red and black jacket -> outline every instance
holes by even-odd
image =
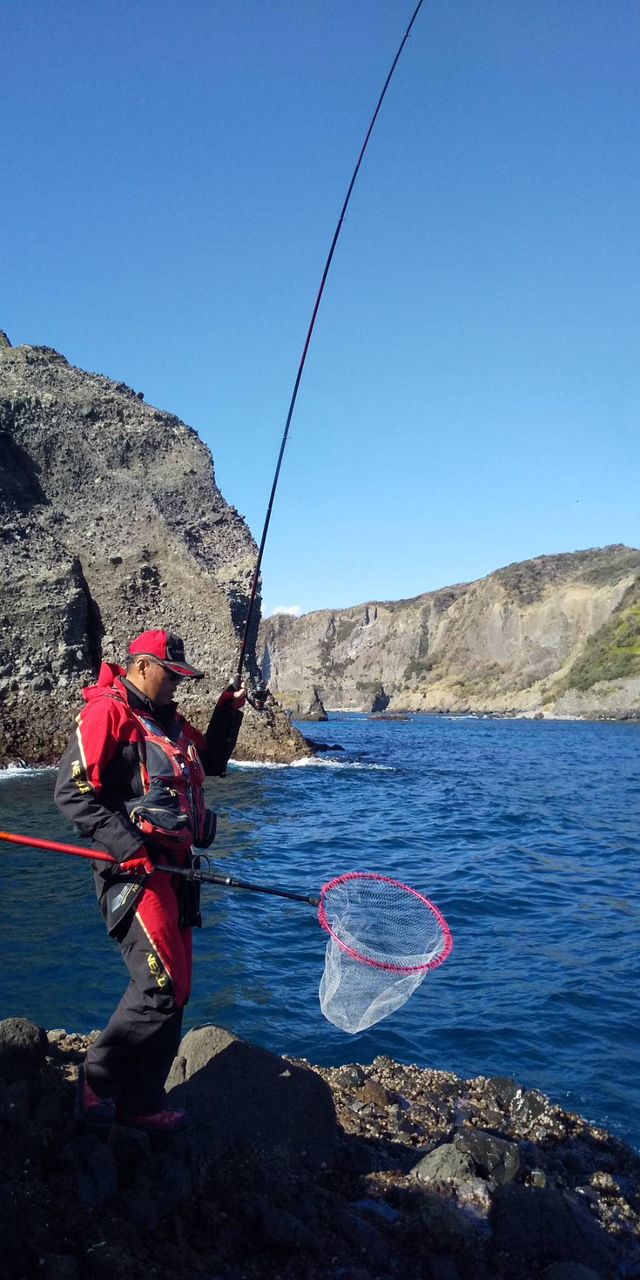
[[[145,723],[153,722],[162,733],[202,767],[201,775],[222,776],[234,747],[242,717],[229,690],[223,693],[217,704],[205,735],[196,729],[173,706],[157,708],[126,680],[124,669],[103,662],[97,684],[82,691],[86,704],[76,719],[76,726],[61,761],[55,788],[55,802],[62,813],[82,835],[92,837],[96,844],[120,862],[140,855],[146,843],[142,831],[129,817],[133,802],[147,793],[149,786],[147,763],[149,733],[145,729]]]

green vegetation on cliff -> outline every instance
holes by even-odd
[[[513,563],[497,571],[493,576],[513,599],[524,605],[533,604],[558,585],[566,581],[568,568],[582,582],[596,587],[618,580],[637,568],[638,556],[637,549],[626,547],[622,544],[615,544],[602,549],[594,548],[583,551],[542,556],[526,561]]]
[[[583,652],[573,665],[562,683],[562,689],[573,688],[584,691],[601,681],[607,681],[640,674],[640,576],[629,589],[607,623],[588,639]]]

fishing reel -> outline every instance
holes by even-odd
[[[251,693],[247,690],[246,699],[250,706],[260,713],[265,710],[266,703],[270,695],[270,691],[260,678]],[[241,677],[237,672],[228,686],[236,692],[241,688]]]
[[[267,700],[270,695],[269,688],[260,681],[254,689],[250,697],[247,693],[247,700],[254,709],[259,712],[263,712],[265,708]]]

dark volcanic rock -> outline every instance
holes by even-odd
[[[92,683],[101,660],[121,662],[134,635],[150,627],[164,627],[183,635],[188,656],[207,673],[202,682],[187,682],[180,690],[181,707],[197,724],[206,725],[215,699],[235,669],[258,549],[241,515],[226,503],[215,483],[211,454],[195,432],[174,416],[147,405],[127,386],[77,369],[50,348],[0,345],[0,766],[13,758],[49,763],[59,756],[81,702],[81,686]],[[272,699],[264,716],[248,708],[236,752],[238,757],[289,761],[310,751]],[[251,678],[257,678],[255,647],[258,611],[247,651]]]
[[[265,1157],[315,1167],[328,1166],[332,1163],[336,1142],[336,1117],[330,1091],[318,1075],[307,1069],[284,1062],[280,1057],[240,1039],[220,1027],[206,1026],[189,1032],[184,1038],[166,1086],[179,1105],[186,1106],[198,1119],[201,1147],[213,1158],[237,1142],[249,1146]]]
[[[499,1188],[494,1199],[491,1220],[497,1247],[505,1253],[532,1262],[570,1262],[595,1265],[607,1272],[613,1260],[611,1242],[586,1208],[565,1192],[549,1188],[539,1188],[514,1185]]]
[[[374,694],[371,700],[370,711],[374,714],[382,713],[388,708],[390,700],[389,696],[385,691],[381,684],[380,687]]]
[[[0,1021],[0,1078],[6,1081],[13,1081],[34,1075],[43,1066],[46,1059],[48,1044],[46,1032],[31,1021],[23,1018],[11,1017]]]
[[[494,1186],[512,1182],[518,1174],[520,1161],[518,1145],[479,1129],[467,1127],[457,1134],[454,1143],[457,1150],[471,1157],[476,1170]]]
[[[121,1276],[133,1280],[329,1280],[528,1280],[619,1280],[640,1274],[640,1158],[618,1140],[554,1106],[540,1093],[535,1115],[513,1118],[527,1091],[481,1078],[466,1082],[448,1073],[401,1065],[388,1058],[336,1068],[316,1068],[286,1060],[210,1026],[187,1034],[173,1069],[193,1109],[192,1130],[162,1139],[117,1124],[105,1131],[78,1124],[72,1116],[77,1069],[92,1038],[50,1032],[48,1058],[31,1078],[0,1082],[0,1234],[4,1275],[13,1280],[109,1280]],[[437,1179],[423,1182],[410,1173],[424,1154]],[[501,1132],[488,1132],[487,1116],[503,1115]],[[553,1135],[536,1141],[529,1135],[537,1124]]]
[[[467,1153],[459,1150],[454,1143],[444,1143],[437,1147],[423,1158],[415,1167],[412,1172],[413,1176],[420,1181],[430,1184],[436,1184],[449,1181],[454,1182],[460,1182],[469,1178],[474,1172],[474,1162]]]

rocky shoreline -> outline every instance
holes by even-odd
[[[92,1036],[44,1030],[19,1017],[0,1021],[0,1225],[5,1276],[13,1280],[85,1280],[118,1276],[151,1280],[243,1280],[384,1280],[504,1280],[540,1276],[548,1280],[615,1280],[640,1276],[640,1156],[618,1139],[511,1080],[480,1077],[470,1080],[377,1057],[371,1064],[323,1068],[279,1057],[211,1026],[193,1030],[184,1038],[168,1083],[171,1098],[188,1104],[194,1122],[189,1132],[159,1139],[117,1123],[106,1130],[91,1129],[74,1118],[75,1080]]]

